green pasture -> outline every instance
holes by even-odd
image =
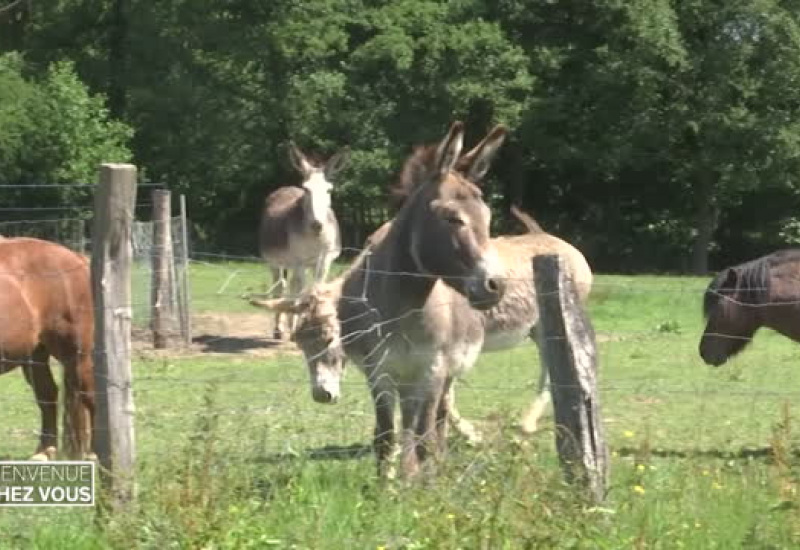
[[[98,521],[92,509],[0,509],[0,549],[169,548],[361,548],[365,549],[472,548],[794,548],[800,546],[800,515],[797,408],[800,392],[800,347],[772,333],[760,333],[751,347],[730,364],[716,369],[703,364],[695,351],[703,325],[700,304],[705,278],[598,276],[589,309],[599,342],[602,414],[612,454],[611,488],[604,506],[590,505],[563,483],[553,448],[552,420],[548,417],[540,434],[521,438],[514,424],[532,395],[540,360],[534,346],[486,355],[457,389],[459,408],[482,427],[487,443],[473,448],[454,438],[448,459],[436,478],[410,485],[397,481],[381,484],[374,475],[374,460],[367,450],[374,421],[363,377],[349,370],[339,404],[319,406],[310,399],[304,364],[291,352],[268,360],[239,355],[142,360],[135,363],[138,504],[131,511]],[[254,263],[192,264],[192,312],[251,312],[238,296],[265,286],[266,270]],[[38,414],[20,373],[1,377],[0,394],[4,414],[0,426],[0,458],[24,459],[34,449]]]

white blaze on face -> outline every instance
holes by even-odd
[[[316,221],[324,225],[327,219],[327,215],[328,211],[331,206],[331,196],[332,184],[326,180],[324,173],[321,170],[312,172],[308,179],[304,182],[303,186],[309,193],[309,200],[307,204],[308,212],[311,221]]]

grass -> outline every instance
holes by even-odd
[[[138,504],[134,510],[99,523],[91,510],[66,509],[0,510],[0,548],[368,548],[791,548],[800,545],[798,433],[794,426],[800,383],[797,345],[772,333],[761,332],[749,349],[727,366],[715,369],[702,364],[695,349],[701,332],[700,297],[707,280],[695,278],[599,276],[589,311],[598,335],[601,370],[601,397],[607,437],[612,451],[612,474],[608,500],[602,507],[590,505],[563,483],[553,448],[552,425],[531,438],[520,438],[513,423],[530,399],[540,360],[533,346],[486,355],[458,388],[461,412],[479,422],[490,441],[473,449],[456,440],[438,478],[410,486],[397,482],[381,484],[374,477],[374,458],[362,450],[371,437],[372,412],[362,375],[348,371],[342,401],[335,406],[319,406],[310,401],[304,365],[292,354],[265,361],[244,356],[162,359],[135,363]],[[192,266],[193,311],[249,311],[236,296],[265,284],[263,268],[242,262]],[[2,457],[24,458],[32,451],[38,415],[21,375],[0,378],[4,417],[0,431]]]

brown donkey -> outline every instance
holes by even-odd
[[[511,212],[527,229],[527,234],[494,238],[492,242],[504,267],[503,274],[507,279],[506,291],[500,303],[488,310],[470,313],[483,318],[483,352],[513,348],[529,337],[534,339],[539,317],[531,264],[531,257],[543,254],[557,254],[562,256],[575,282],[581,301],[587,301],[592,283],[592,273],[583,255],[568,243],[543,231],[531,217],[513,207]],[[343,277],[324,285],[319,285],[300,302],[284,300],[251,301],[254,305],[271,309],[290,309],[300,314],[300,324],[294,338],[303,352],[309,368],[312,396],[317,402],[326,403],[335,402],[340,397],[340,384],[346,358],[341,342],[341,322],[337,313],[337,303],[341,298]],[[536,431],[538,422],[549,402],[547,369],[540,370],[538,393],[522,420],[521,427],[524,432],[530,433]],[[480,436],[471,423],[461,417],[455,406],[454,384],[449,395],[450,419],[453,428],[473,442],[480,441]],[[388,232],[391,222],[387,222],[368,238],[364,251],[354,262],[350,269],[361,269],[371,250]],[[433,295],[438,296],[451,291],[439,281]],[[429,300],[425,309],[442,307]]]
[[[448,410],[447,394],[453,379],[472,365],[482,346],[481,318],[470,314],[473,308],[488,309],[497,304],[504,294],[504,281],[495,276],[498,267],[489,238],[490,212],[476,183],[481,180],[507,132],[499,125],[471,151],[462,157],[463,126],[455,122],[445,138],[437,145],[418,147],[405,164],[396,191],[406,197],[385,237],[372,248],[361,269],[351,269],[341,281],[341,298],[335,305],[337,318],[342,319],[340,340],[345,353],[366,373],[376,412],[375,447],[380,472],[384,474],[395,442],[394,409],[399,397],[403,427],[402,470],[408,476],[414,475],[431,454],[444,450]],[[429,301],[441,307],[425,307]]]
[[[64,444],[67,455],[74,458],[84,458],[90,453],[94,410],[93,350],[94,320],[88,259],[54,243],[30,238],[0,239],[0,310],[6,314],[0,325],[0,375],[21,366],[26,379],[33,389],[41,412],[40,442],[33,459],[46,460],[56,455],[58,428],[57,412],[58,390],[49,365],[50,356],[54,357],[63,365],[64,413]]]

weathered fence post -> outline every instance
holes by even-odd
[[[533,257],[534,280],[540,314],[538,336],[542,367],[549,370],[556,429],[556,445],[567,480],[584,485],[591,497],[598,501],[605,499],[608,474],[608,449],[604,439],[597,385],[597,356],[593,328],[580,302],[572,278],[558,255],[545,255]]]
[[[151,326],[155,349],[163,349],[167,347],[169,331],[174,320],[173,300],[174,296],[172,272],[173,258],[171,227],[171,191],[157,189],[152,192],[153,209],[152,216],[153,232],[151,256],[152,260],[151,309]]]
[[[132,390],[131,351],[131,320],[132,314],[131,291],[131,228],[136,197],[136,166],[124,164],[104,164],[100,167],[99,182],[95,199],[92,241],[91,276],[95,315],[94,375],[96,388],[96,404],[94,430],[94,442],[101,468],[101,477],[116,507],[123,506],[131,500],[134,494],[134,406]]]
[[[180,321],[183,340],[186,345],[190,345],[192,341],[191,332],[190,300],[188,279],[189,257],[188,228],[188,221],[185,195],[180,194],[180,217],[181,239],[181,259],[180,280],[178,285],[179,295],[179,301]]]

